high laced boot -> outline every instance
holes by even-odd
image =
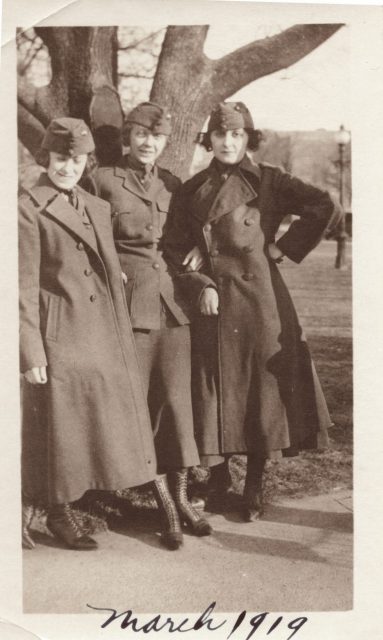
[[[180,522],[176,506],[170,493],[166,476],[158,476],[153,482],[153,491],[159,509],[162,522],[163,530],[161,534],[161,541],[164,546],[171,550],[177,550],[183,543],[183,536]]]
[[[244,522],[252,522],[258,520],[264,512],[263,503],[262,482],[263,472],[265,464],[265,458],[257,456],[253,454],[248,454],[247,464],[247,468],[243,498],[243,508],[242,513]]]
[[[188,526],[193,534],[197,536],[203,536],[210,535],[213,531],[210,525],[205,518],[201,517],[198,512],[189,501],[187,494],[188,468],[178,469],[169,473],[171,491],[181,520],[183,522]]]
[[[35,543],[31,537],[29,529],[34,515],[34,507],[30,504],[22,503],[22,547],[25,549],[31,549],[35,548]]]
[[[66,544],[68,548],[76,550],[92,550],[98,547],[97,542],[91,537],[84,533],[71,508],[70,502],[52,506],[49,511],[46,523],[49,530],[59,539]]]

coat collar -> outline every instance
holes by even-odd
[[[62,225],[66,227],[75,234],[98,254],[99,253],[97,243],[94,234],[85,227],[75,209],[58,190],[54,187],[45,174],[40,177],[37,187],[32,192],[32,196],[42,211],[45,211]],[[98,228],[102,225],[102,218],[97,215],[98,211],[97,200],[91,196],[83,189],[77,186],[79,192],[85,203],[86,210],[98,237]]]
[[[198,188],[194,194],[192,200],[192,212],[199,219],[205,221],[215,220],[228,213],[240,205],[255,199],[258,194],[256,188],[260,180],[261,174],[258,166],[252,164],[250,160],[246,157],[234,168],[230,172],[226,180],[222,181],[222,172],[218,170],[216,161],[214,159],[206,171],[206,178]]]
[[[145,189],[140,182],[134,170],[128,166],[125,160],[126,156],[124,156],[120,164],[114,167],[114,175],[123,180],[122,186],[129,191],[143,200],[153,202],[159,189],[160,182],[158,179],[158,169],[157,165],[153,165],[153,176],[152,187],[148,190]]]

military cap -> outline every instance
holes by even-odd
[[[208,132],[209,132],[219,129],[229,130],[242,128],[251,130],[254,129],[254,125],[251,114],[243,102],[221,102],[211,112],[208,124]]]
[[[157,104],[150,102],[143,102],[136,106],[128,115],[125,122],[125,126],[130,126],[133,124],[137,124],[147,128],[155,134],[162,134],[169,135],[171,132],[171,115],[167,111]]]
[[[86,154],[94,150],[95,146],[93,138],[90,129],[82,119],[66,117],[53,119],[49,124],[42,142],[41,148],[50,151],[72,156]]]

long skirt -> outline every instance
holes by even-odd
[[[161,317],[161,330],[148,330],[134,329],[134,333],[142,379],[147,397],[154,437],[154,441],[158,464],[158,474],[179,468],[199,465],[199,458],[194,435],[191,395],[190,330],[188,325],[179,326],[170,314],[163,310]]]

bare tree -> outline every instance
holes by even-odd
[[[167,106],[173,115],[173,133],[163,161],[164,165],[182,176],[186,176],[193,154],[193,143],[209,112],[216,103],[228,98],[251,82],[292,65],[324,42],[343,25],[337,24],[315,24],[311,25],[296,25],[273,36],[259,39],[216,60],[211,59],[203,53],[209,26],[168,26],[162,45],[151,88],[150,99]],[[47,47],[51,58],[52,76],[50,83],[45,87],[36,88],[22,78],[19,83],[19,138],[33,155],[36,151],[48,121],[59,114],[85,118],[95,128],[103,126],[108,135],[98,138],[98,152],[102,154],[112,130],[119,131],[122,123],[122,111],[118,91],[118,33],[116,27],[55,27],[43,28],[35,28],[36,34]],[[150,83],[153,70],[149,63],[148,69],[139,68],[135,73],[145,76]],[[118,142],[118,135],[112,139]]]

